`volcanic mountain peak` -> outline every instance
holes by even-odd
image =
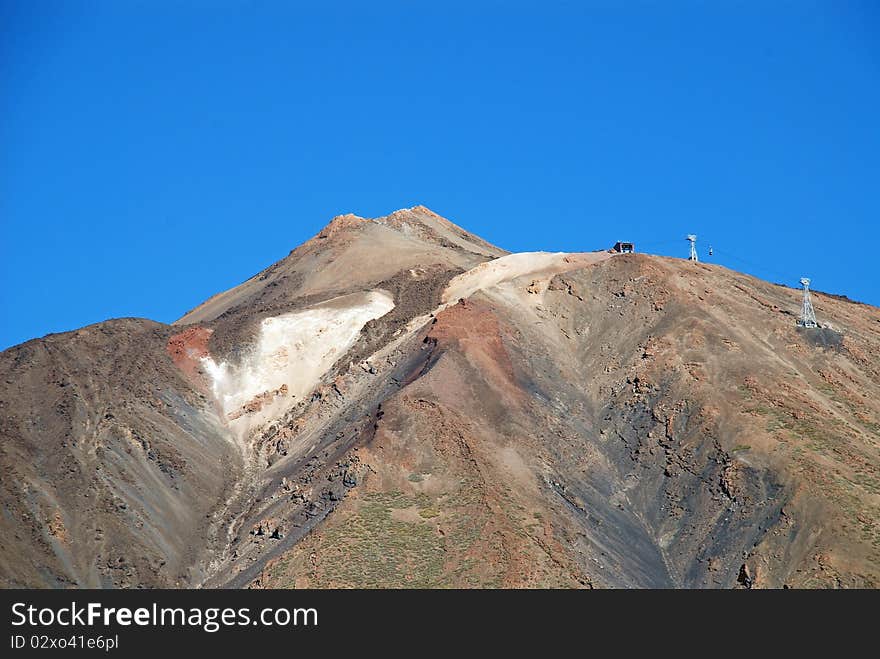
[[[351,213],[336,216],[316,234],[315,238],[324,240],[331,237],[340,232],[350,229],[362,226],[367,219]]]
[[[422,205],[418,205],[411,208],[400,209],[385,216],[374,218],[367,218],[351,213],[336,216],[313,238],[305,243],[301,248],[339,236],[342,240],[353,239],[352,232],[369,230],[371,224],[387,228],[411,238],[445,248],[462,250],[491,257],[495,257],[506,253],[475,235],[470,233]],[[393,249],[398,244],[385,234],[385,238],[391,243],[387,246]],[[378,230],[373,237],[380,240],[384,233]]]
[[[216,295],[183,316],[175,324],[212,321],[222,315],[235,314],[237,309],[270,308],[274,310],[290,309],[301,305],[303,300],[324,298],[372,288],[384,284],[408,269],[421,268],[462,272],[482,262],[507,253],[423,207],[418,206],[370,220],[351,214],[337,216],[316,235],[291,252],[288,256],[236,287]]]
[[[504,252],[420,206],[372,219],[341,215],[290,255],[235,288],[213,297],[170,326],[144,321],[111,321],[0,352],[0,498],[0,585],[62,586],[685,586],[720,587],[876,585],[880,580],[880,335],[880,310],[817,293],[813,299],[820,318],[833,318],[836,330],[797,328],[798,292],[712,265],[637,254]]]

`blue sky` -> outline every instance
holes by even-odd
[[[421,203],[508,250],[592,250],[626,238],[645,251],[685,256],[685,233],[698,233],[701,249],[713,244],[716,262],[793,286],[801,275],[812,276],[814,287],[880,305],[880,280],[876,268],[880,227],[880,8],[873,2],[443,2],[324,3],[200,1],[0,2],[0,347],[112,317],[141,316],[169,323],[212,294],[235,285],[286,254],[340,212],[376,216]]]

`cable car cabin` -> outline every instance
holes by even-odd
[[[634,253],[635,251],[633,243],[629,242],[622,242],[618,241],[612,249],[614,252],[621,253]]]

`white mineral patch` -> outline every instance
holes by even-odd
[[[394,307],[393,298],[386,291],[377,290],[333,299],[303,310],[264,319],[261,324],[257,340],[252,349],[237,365],[224,361],[217,364],[212,357],[203,358],[203,365],[212,380],[214,394],[225,415],[235,414],[258,397],[269,393],[260,411],[240,416],[232,425],[253,428],[275,417],[311,391],[330,368],[356,341],[361,330],[367,322],[385,315]],[[271,392],[281,389],[284,384],[287,388],[286,394],[273,396]]]
[[[595,263],[610,257],[607,252],[576,253],[523,252],[510,254],[481,264],[457,276],[450,281],[442,296],[442,301],[446,304],[456,303],[460,298],[468,298],[477,291],[490,289],[502,283],[528,275],[539,277],[551,277],[556,274]]]

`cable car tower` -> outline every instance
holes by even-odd
[[[690,244],[690,251],[689,260],[694,262],[698,262],[698,258],[696,248],[696,244],[697,236],[693,234],[689,234],[686,239]]]
[[[803,297],[802,314],[797,325],[807,328],[816,328],[818,325],[812,303],[809,288],[811,281],[809,278],[801,278],[800,281],[803,287]]]

